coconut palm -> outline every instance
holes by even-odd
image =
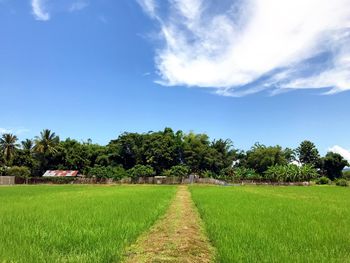
[[[30,153],[31,153],[34,147],[34,143],[33,140],[27,139],[21,142],[22,148],[25,152]]]
[[[6,164],[9,165],[11,162],[14,156],[16,149],[19,145],[16,143],[18,139],[17,136],[9,133],[6,133],[5,135],[4,133],[0,139],[0,144],[1,150],[3,153],[4,159]]]
[[[36,136],[35,139],[35,144],[34,149],[36,152],[45,154],[50,153],[56,153],[57,151],[57,149],[56,148],[59,142],[59,137],[55,135],[55,133],[48,129],[44,129],[40,134],[40,136]]]

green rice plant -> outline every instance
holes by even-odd
[[[150,227],[166,210],[171,199],[175,192],[175,187],[165,186],[82,186],[67,185],[63,186],[28,186],[0,187],[0,262],[118,262],[122,258],[125,247],[136,240],[139,235]]]
[[[205,228],[210,240],[217,250],[217,262],[336,262],[350,262],[350,188],[324,187],[315,186],[307,187],[242,186],[230,187],[204,186],[191,186],[190,190],[194,201],[204,222]]]

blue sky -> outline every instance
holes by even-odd
[[[197,0],[187,1],[119,0],[81,1],[69,0],[0,0],[0,90],[2,99],[0,105],[0,132],[12,131],[22,139],[36,136],[43,128],[50,128],[63,138],[68,137],[84,140],[90,138],[95,142],[104,144],[124,131],[144,132],[162,129],[167,126],[185,131],[206,132],[212,138],[231,138],[237,148],[247,149],[257,141],[271,146],[277,144],[295,148],[304,138],[314,141],[323,154],[331,147],[346,156],[350,148],[349,133],[350,69],[349,34],[348,29],[350,13],[345,0],[333,1],[331,22],[313,23],[328,10],[327,1],[323,0],[317,2],[321,12],[315,14],[308,11],[316,1],[310,0],[310,6],[303,1],[285,1],[289,10],[297,10],[299,22],[289,18],[274,27],[275,23],[286,10],[274,0],[265,0],[271,7],[267,11],[254,1],[224,1],[212,8],[212,1]],[[265,17],[270,17],[273,21],[264,21]]]

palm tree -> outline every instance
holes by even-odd
[[[56,153],[57,151],[56,146],[58,145],[59,141],[59,137],[55,135],[55,133],[48,129],[44,129],[40,134],[40,136],[36,136],[35,139],[35,143],[34,150],[39,153],[45,154],[50,153]]]
[[[8,165],[10,164],[14,156],[16,149],[19,146],[16,143],[18,139],[17,136],[9,133],[6,133],[5,135],[4,133],[0,139],[0,146],[4,156],[5,163]]]
[[[31,153],[34,147],[34,143],[33,140],[27,139],[21,142],[22,148],[25,152],[30,153]]]

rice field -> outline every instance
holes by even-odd
[[[28,186],[0,187],[0,262],[119,262],[126,247],[135,241],[138,236],[149,228],[166,210],[176,191],[176,187],[168,186],[66,186]]]
[[[176,193],[177,186],[83,186],[65,185],[63,186],[26,186],[0,187],[0,262],[120,262],[128,248],[141,235],[148,232],[152,225],[166,212]],[[227,187],[205,186],[190,186],[192,198],[204,223],[204,227],[209,238],[216,251],[215,262],[350,262],[350,189],[331,186],[296,187],[247,186]],[[181,228],[184,224],[179,222],[177,227]]]
[[[350,189],[330,186],[300,187],[286,187],[252,186],[226,187],[194,186],[190,188],[193,199],[205,224],[205,228],[210,239],[217,251],[217,262],[350,262]]]

